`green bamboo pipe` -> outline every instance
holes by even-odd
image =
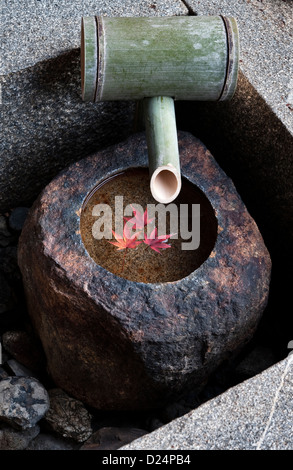
[[[181,188],[180,164],[177,134],[174,101],[171,97],[153,97],[143,99],[143,107],[149,158],[150,186],[151,192],[156,201],[167,204],[177,198]]]
[[[165,200],[173,200],[180,190],[181,183],[176,186],[174,176],[180,175],[180,171],[176,125],[173,100],[223,101],[231,99],[236,89],[238,70],[239,45],[237,24],[235,18],[218,16],[198,16],[194,17],[138,17],[132,18],[86,17],[82,19],[81,52],[82,96],[85,101],[130,100],[143,100],[147,140],[152,193],[157,200],[165,194]],[[165,189],[156,190],[158,182],[165,183]],[[164,170],[156,172],[161,166]]]

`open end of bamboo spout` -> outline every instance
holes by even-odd
[[[166,204],[171,202],[176,199],[181,189],[181,177],[176,168],[171,165],[165,165],[157,168],[152,175],[150,183],[150,187],[152,195],[156,201]]]

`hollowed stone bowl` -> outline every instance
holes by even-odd
[[[144,134],[136,134],[123,143],[99,152],[72,165],[56,177],[43,191],[33,206],[22,233],[19,246],[19,263],[23,277],[29,312],[46,354],[49,372],[56,384],[73,396],[98,409],[143,409],[157,407],[191,390],[197,391],[221,362],[237,352],[252,338],[267,303],[269,288],[271,265],[270,257],[257,226],[245,207],[232,182],[220,168],[210,153],[200,141],[188,133],[179,133],[179,148],[183,175],[202,190],[212,205],[218,222],[218,234],[214,248],[204,263],[188,276],[178,281],[153,284],[133,282],[114,275],[94,262],[84,247],[80,233],[80,216],[83,203],[87,195],[100,179],[127,168],[147,166],[147,149]]]

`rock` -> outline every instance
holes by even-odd
[[[2,339],[3,345],[6,350],[10,353],[13,358],[27,368],[35,372],[40,370],[44,364],[45,359],[44,354],[39,343],[35,337],[31,334],[25,331],[8,331],[3,334]]]
[[[172,452],[180,451],[219,450],[292,450],[293,436],[293,410],[292,405],[293,383],[293,357],[290,356],[254,377],[231,388],[221,395],[205,403],[196,409],[153,432],[121,448],[129,452],[137,450],[141,451],[168,450]]]
[[[77,450],[79,446],[78,444],[69,441],[49,434],[40,433],[36,438],[31,441],[26,450],[64,450]]]
[[[21,231],[24,223],[29,211],[29,208],[25,207],[18,207],[14,209],[10,215],[9,220],[9,227],[13,230],[19,232]]]
[[[239,376],[244,380],[260,373],[271,366],[277,362],[277,359],[273,352],[270,348],[262,346],[256,346],[237,366],[235,370],[235,374]]]
[[[11,242],[12,236],[7,227],[7,224],[6,219],[4,216],[0,215],[0,246],[4,247],[8,246]]]
[[[12,373],[11,375],[14,375],[18,377],[34,377],[34,373],[30,370],[13,359],[9,359],[6,363]]]
[[[27,448],[29,444],[39,433],[40,429],[37,425],[29,429],[21,431],[18,431],[12,428],[4,426],[5,425],[0,424],[0,450],[23,450]]]
[[[102,268],[91,259],[81,240],[79,214],[86,195],[104,177],[120,169],[147,165],[147,149],[144,134],[136,134],[123,143],[100,152],[73,165],[51,182],[36,201],[24,226],[19,243],[19,264],[22,272],[30,314],[44,348],[50,373],[55,383],[73,396],[98,409],[140,409],[153,408],[177,400],[182,394],[199,387],[224,360],[245,345],[253,335],[267,303],[270,278],[271,261],[259,230],[245,207],[232,182],[220,168],[209,152],[199,140],[187,133],[179,133],[179,139],[182,173],[202,190],[209,200],[217,216],[218,232],[214,250],[199,269],[177,282],[156,284],[135,283],[117,276]]]
[[[95,432],[82,446],[79,450],[113,450],[118,449],[122,446],[127,444],[140,437],[148,433],[145,430],[134,428],[104,427]]]
[[[6,422],[15,428],[25,430],[34,427],[37,422],[42,418],[49,408],[49,398],[47,393],[43,386],[36,379],[24,377],[10,377],[0,381],[0,421]]]
[[[49,391],[50,403],[50,407],[45,417],[45,421],[52,430],[63,437],[72,439],[78,442],[84,442],[92,435],[91,416],[81,402],[70,397],[63,391],[59,389],[52,389]]]

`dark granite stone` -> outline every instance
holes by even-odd
[[[45,422],[49,427],[52,430],[63,437],[72,439],[78,442],[84,442],[92,435],[91,416],[82,403],[69,396],[61,389],[49,389],[50,407],[45,417]]]
[[[17,429],[21,429],[25,430],[34,427],[37,422],[42,418],[49,408],[49,399],[46,391],[39,381],[33,378],[23,377],[9,377],[0,381],[0,420],[7,423]]]
[[[22,231],[19,249],[19,262],[24,281],[30,315],[44,347],[50,373],[56,384],[77,398],[97,408],[112,409],[134,409],[155,407],[179,397],[183,392],[200,387],[212,371],[225,359],[244,345],[253,335],[267,303],[271,264],[270,257],[257,226],[247,211],[232,182],[220,168],[204,145],[189,134],[179,132],[179,144],[183,174],[203,191],[214,208],[218,223],[218,236],[214,249],[207,260],[193,273],[177,282],[157,284],[135,283],[116,276],[97,265],[88,255],[81,240],[79,228],[80,209],[86,196],[99,180],[123,168],[147,165],[147,150],[144,135],[139,134],[116,146],[109,148],[73,165],[50,183],[36,202]]]

